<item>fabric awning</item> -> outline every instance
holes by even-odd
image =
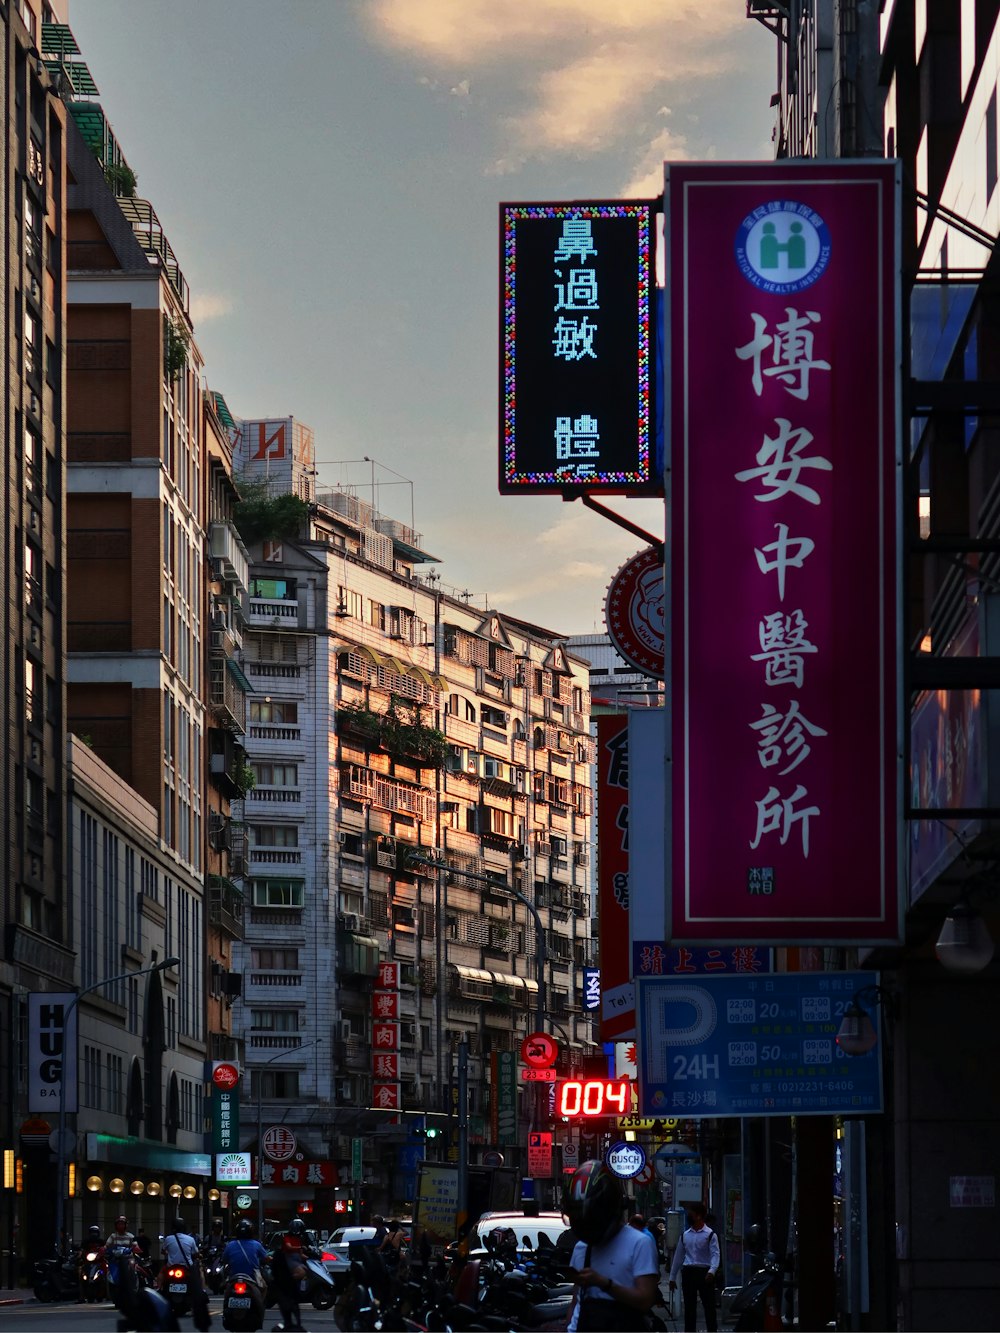
[[[494,974],[484,969],[454,964],[455,969],[460,977],[465,980],[484,982],[494,985]]]
[[[385,664],[386,660],[383,655],[366,645],[340,641],[335,648],[335,653],[346,652],[354,653],[376,666],[381,666]]]
[[[413,670],[409,665],[390,655],[386,655],[383,659],[382,663],[386,669],[393,672],[398,675],[405,676],[413,674]]]
[[[525,979],[515,975],[508,974],[492,973],[493,979],[497,985],[509,988],[525,988]]]

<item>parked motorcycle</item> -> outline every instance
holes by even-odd
[[[224,1286],[222,1316],[223,1328],[238,1333],[251,1333],[262,1328],[265,1316],[265,1296],[257,1281],[246,1273],[231,1276]]]
[[[783,1326],[780,1312],[782,1281],[782,1269],[773,1253],[767,1253],[763,1258],[761,1265],[751,1276],[730,1304],[730,1314],[738,1316],[734,1328],[739,1332],[755,1330],[781,1330]]]
[[[79,1291],[77,1251],[73,1250],[67,1258],[56,1253],[50,1258],[36,1261],[33,1267],[33,1290],[36,1297],[40,1302],[50,1302],[66,1300],[75,1300]]]

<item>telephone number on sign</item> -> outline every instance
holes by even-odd
[[[784,1082],[778,1083],[777,1088],[779,1092],[800,1094],[805,1093],[821,1093],[854,1091],[854,1081],[842,1080],[841,1081],[823,1082],[816,1081],[802,1082]]]

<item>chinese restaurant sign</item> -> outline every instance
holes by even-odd
[[[542,205],[501,204],[501,273],[500,492],[512,494],[564,492],[663,493],[652,463],[655,449],[654,216],[651,202],[620,202]]]
[[[900,938],[901,691],[898,686],[898,178],[893,162],[838,162],[792,164],[668,164],[665,200],[669,302],[667,362],[671,376],[668,548],[670,598],[672,833],[671,936],[674,943],[873,943]]]
[[[597,718],[596,784],[598,831],[598,899],[601,928],[601,1040],[605,1042],[632,1035],[635,1027],[634,992],[629,954],[629,720],[627,715],[606,714]]]

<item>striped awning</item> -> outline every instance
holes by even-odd
[[[509,989],[517,989],[525,987],[525,979],[515,975],[508,974],[492,973],[492,978],[497,985],[505,987]]]
[[[455,964],[454,967],[460,978],[466,980],[484,982],[491,985],[494,984],[494,974],[484,969]]]

